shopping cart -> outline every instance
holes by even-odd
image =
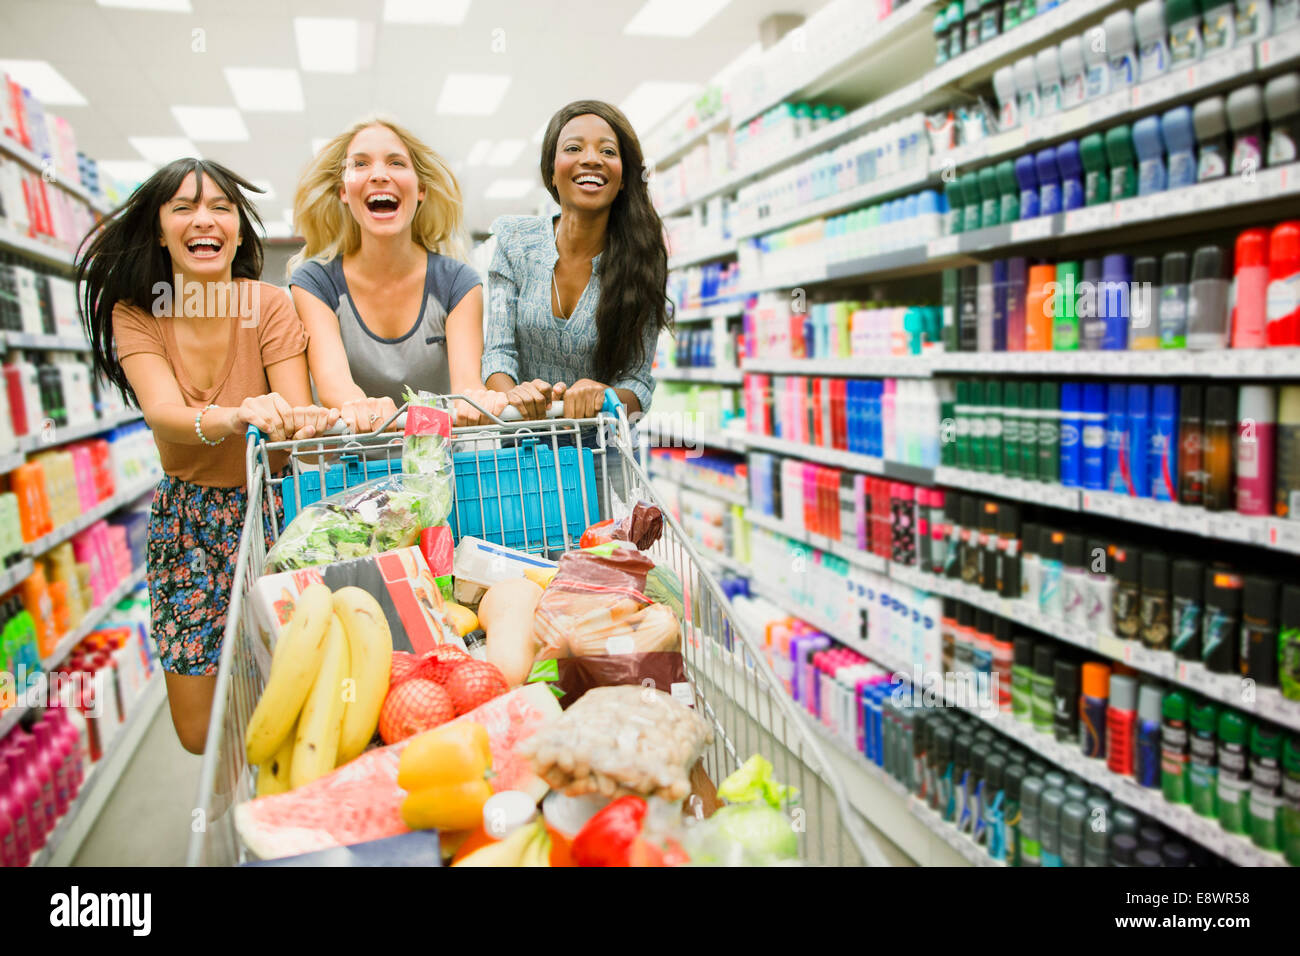
[[[623,518],[638,499],[658,504],[665,517],[663,535],[649,552],[657,564],[668,564],[682,580],[685,609],[682,648],[698,711],[712,724],[714,740],[702,758],[711,781],[719,782],[756,752],[773,761],[777,778],[799,789],[788,810],[804,861],[825,864],[884,864],[884,857],[851,807],[823,749],[762,654],[759,642],[730,616],[727,599],[678,522],[657,499],[634,452],[627,415],[611,389],[604,408],[595,419],[507,422],[489,415],[490,424],[452,430],[456,494],[450,521],[454,535],[471,534],[525,551],[554,557],[575,546],[584,528],[604,518]],[[247,858],[234,824],[234,807],[255,795],[254,770],[245,761],[244,733],[265,680],[266,655],[249,616],[247,593],[266,565],[264,519],[278,532],[278,518],[270,504],[276,491],[288,515],[320,496],[376,476],[401,472],[401,434],[344,435],[296,442],[266,443],[250,430],[247,455],[249,499],[237,560],[187,858],[188,865],[234,865]],[[288,467],[273,477],[270,463],[277,453],[289,453]]]

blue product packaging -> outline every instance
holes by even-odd
[[[1056,160],[1061,179],[1061,207],[1064,212],[1080,208],[1085,205],[1085,195],[1083,179],[1083,169],[1077,141],[1071,140],[1056,146]]]
[[[1147,195],[1163,191],[1166,187],[1166,175],[1164,153],[1164,145],[1161,135],[1159,118],[1153,116],[1148,116],[1136,122],[1132,128],[1133,144],[1138,157],[1138,195]]]
[[[1103,321],[1103,335],[1101,345],[1102,350],[1124,350],[1128,348],[1129,310],[1129,300],[1131,288],[1131,265],[1128,255],[1112,254],[1104,257],[1102,267],[1102,284],[1097,296],[1099,311]]]
[[[1106,486],[1106,387],[1098,383],[1087,383],[1083,390],[1083,412],[1081,418],[1082,473],[1082,487],[1092,490],[1104,490]]]
[[[1061,193],[1060,174],[1057,166],[1055,149],[1048,147],[1038,152],[1034,158],[1035,169],[1039,184],[1039,215],[1050,215],[1061,211]]]
[[[1151,484],[1151,497],[1158,501],[1178,501],[1178,447],[1179,391],[1177,385],[1156,385],[1153,391],[1152,404],[1152,421],[1148,470]]]
[[[1106,461],[1106,490],[1117,493],[1126,493],[1125,460],[1125,446],[1127,442],[1127,387],[1123,384],[1109,384],[1107,388]]]
[[[1133,497],[1149,498],[1151,488],[1148,468],[1150,444],[1150,387],[1142,384],[1128,385],[1127,396],[1127,422],[1128,432],[1126,446],[1129,474],[1126,492]]]
[[[992,351],[1006,351],[1006,332],[1008,309],[1008,295],[1009,273],[1007,260],[995,260],[993,264],[993,312],[991,334]]]
[[[1161,117],[1161,133],[1167,154],[1167,188],[1171,189],[1194,185],[1197,179],[1195,140],[1191,108],[1184,105],[1168,111]]]
[[[1059,437],[1060,461],[1060,484],[1071,487],[1079,487],[1082,480],[1082,460],[1081,431],[1083,407],[1080,384],[1068,382],[1062,384],[1060,393],[1061,411],[1062,416]]]
[[[1020,220],[1035,218],[1040,215],[1039,186],[1035,168],[1035,158],[1028,154],[1017,158],[1015,165],[1016,180],[1020,188]]]

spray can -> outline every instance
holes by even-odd
[[[1109,684],[1110,695],[1106,718],[1106,743],[1107,765],[1112,772],[1126,776],[1132,776],[1134,768],[1135,734],[1137,719],[1137,683],[1133,678],[1125,675],[1112,675]]]
[[[1082,452],[1081,481],[1084,489],[1103,490],[1105,486],[1106,413],[1106,391],[1104,386],[1098,383],[1088,383],[1083,386],[1083,410],[1081,418],[1081,438]],[[1300,412],[1300,401],[1296,404]]]
[[[1060,851],[1061,865],[1067,867],[1084,867],[1084,844],[1088,810],[1085,803],[1072,799],[1067,801],[1061,809],[1060,834]]]
[[[1142,553],[1141,560],[1140,637],[1144,646],[1154,650],[1170,650],[1171,609],[1170,604],[1171,581],[1169,561],[1163,553],[1147,550]]]
[[[1067,382],[1060,385],[1060,402],[1061,416],[1059,436],[1060,452],[1060,483],[1070,487],[1079,487],[1082,482],[1082,457],[1081,436],[1083,411],[1082,400],[1082,387],[1079,383]]]
[[[1300,346],[1300,221],[1293,220],[1277,224],[1270,234],[1269,269],[1269,283],[1267,291],[1267,313],[1266,336],[1270,346]]]
[[[1269,578],[1252,576],[1246,578],[1243,593],[1241,636],[1239,659],[1242,676],[1253,680],[1258,687],[1278,687],[1278,635],[1279,583]]]
[[[1048,734],[1052,733],[1054,720],[1054,702],[1053,698],[1056,654],[1053,646],[1046,642],[1035,645],[1034,652],[1034,671],[1032,681],[1032,723],[1036,731]]]
[[[986,762],[984,788],[986,798],[983,810],[987,836],[986,846],[990,858],[997,861],[1006,860],[1005,785],[1006,759],[1002,754],[995,752],[989,755]]]
[[[1286,584],[1282,590],[1278,643],[1278,662],[1280,687],[1284,697],[1289,700],[1300,700],[1300,585]]]
[[[986,782],[986,766],[990,751],[989,745],[982,742],[975,742],[971,748],[971,813],[972,819],[971,832],[974,842],[981,845],[985,842],[987,835],[987,822],[985,816]]]
[[[1235,246],[1235,291],[1231,322],[1231,348],[1263,348],[1266,344],[1266,326],[1268,271],[1268,230],[1253,227],[1238,234]]]
[[[1229,346],[1228,311],[1229,283],[1229,269],[1224,250],[1214,245],[1198,248],[1193,255],[1188,302],[1187,345],[1188,349],[1223,349]]]
[[[1022,821],[1021,801],[1023,782],[1026,775],[1025,763],[1013,761],[1008,765],[1005,776],[1005,800],[1003,814],[1004,821],[1006,858],[1009,866],[1023,866],[1020,833]]]
[[[998,513],[998,540],[995,565],[995,583],[997,593],[1003,597],[1014,600],[1020,596],[1020,518],[1019,509],[1016,505],[1008,503],[1000,506]]]
[[[1040,819],[1039,815],[1040,803],[1045,786],[1041,777],[1031,775],[1025,777],[1021,786],[1019,838],[1020,854],[1020,865],[1028,867],[1037,867],[1041,865]]]
[[[957,803],[954,783],[953,750],[953,729],[945,722],[935,728],[933,736],[935,745],[934,773],[937,784],[935,791],[935,806],[945,822],[952,823],[956,816]]]
[[[1138,843],[1136,836],[1126,833],[1117,833],[1111,839],[1111,857],[1110,866],[1118,868],[1132,868],[1139,865],[1137,861]]]
[[[1188,293],[1188,258],[1185,252],[1175,251],[1166,254],[1161,261],[1161,283],[1158,313],[1160,344],[1162,348],[1186,348]]]
[[[1267,725],[1256,723],[1252,729],[1250,741],[1250,793],[1248,805],[1249,829],[1253,843],[1263,849],[1273,851],[1281,850],[1282,800],[1282,768],[1281,764],[1283,741],[1280,733]]]
[[[1087,814],[1087,823],[1084,833],[1084,867],[1105,867],[1109,865],[1110,854],[1111,820],[1112,806],[1109,800],[1099,796],[1090,796],[1086,802]]]
[[[1038,432],[1038,457],[1037,480],[1042,482],[1057,483],[1059,476],[1060,457],[1059,440],[1059,429],[1061,418],[1061,411],[1058,384],[1054,381],[1043,381],[1039,387]]]
[[[1040,604],[1042,585],[1041,541],[1045,535],[1044,530],[1038,523],[1026,522],[1023,527],[1022,537],[1023,545],[1023,553],[1021,561],[1021,598],[1029,607],[1037,609]]]
[[[1184,660],[1200,660],[1201,650],[1201,635],[1204,613],[1203,587],[1205,579],[1205,570],[1201,562],[1189,559],[1181,559],[1174,562],[1171,580],[1172,603],[1171,618],[1171,649],[1178,658]]]
[[[1042,867],[1059,867],[1063,866],[1060,851],[1060,829],[1062,808],[1066,800],[1064,792],[1056,787],[1050,787],[1044,790],[1040,798],[1039,813],[1040,845],[1040,861]]]
[[[1132,497],[1149,497],[1152,487],[1148,470],[1151,442],[1150,397],[1150,387],[1143,384],[1133,384],[1128,387],[1128,408],[1127,421],[1128,425],[1127,452],[1129,471],[1126,491]]]
[[[1123,640],[1139,640],[1141,626],[1140,603],[1140,571],[1141,553],[1135,549],[1115,546],[1110,551],[1116,584],[1112,609],[1111,632]]]
[[[1032,709],[1034,665],[1033,667],[1034,648],[1033,641],[1028,636],[1020,635],[1013,638],[1013,661],[1011,681],[1011,702],[1013,718],[1023,723],[1032,723]]]
[[[1062,580],[1064,569],[1064,532],[1052,530],[1044,533],[1040,557],[1042,569],[1039,609],[1045,616],[1057,620],[1062,620],[1064,605],[1063,601]]]
[[[1282,847],[1286,860],[1293,866],[1300,866],[1300,738],[1290,734],[1284,743],[1282,790],[1283,801],[1281,831]]]
[[[1106,754],[1106,715],[1109,699],[1110,667],[1099,662],[1086,662],[1082,668],[1082,694],[1080,712],[1081,748],[1085,757],[1103,759]]]
[[[1076,662],[1066,659],[1057,659],[1054,666],[1053,703],[1053,730],[1056,741],[1074,744],[1079,738],[1080,681],[1080,668]]]
[[[1023,383],[1021,390],[1020,427],[1019,441],[1020,453],[1020,478],[1027,480],[1036,480],[1038,475],[1039,454],[1038,449],[1040,412],[1039,407],[1038,388],[1032,383]]]
[[[1170,803],[1185,804],[1189,801],[1189,785],[1188,762],[1189,757],[1188,698],[1184,692],[1175,690],[1165,693],[1162,704],[1161,753],[1161,786],[1165,800]]]
[[[1153,391],[1152,427],[1150,434],[1150,454],[1148,468],[1151,484],[1151,497],[1158,501],[1174,502],[1178,500],[1178,446],[1179,426],[1177,385],[1155,385]]]
[[[1200,815],[1208,817],[1218,817],[1217,781],[1218,773],[1217,731],[1219,712],[1217,705],[1207,700],[1192,706],[1188,783],[1191,803],[1194,811]]]
[[[959,832],[971,832],[973,825],[973,806],[971,789],[970,752],[973,741],[972,735],[965,731],[959,731],[954,735],[953,752],[953,781],[955,825]]]
[[[1105,542],[1099,539],[1088,539],[1085,559],[1087,563],[1088,592],[1082,625],[1087,632],[1094,634],[1110,633],[1112,613],[1116,583],[1114,576],[1110,572],[1110,555]]]
[[[1233,506],[1233,472],[1234,456],[1233,441],[1237,420],[1237,391],[1231,386],[1208,386],[1205,391],[1205,409],[1202,448],[1203,468],[1205,475],[1201,502],[1207,511],[1223,511]]]
[[[1067,623],[1082,627],[1086,626],[1087,614],[1090,596],[1090,583],[1088,579],[1085,557],[1085,542],[1083,536],[1075,533],[1066,533],[1063,547],[1062,604],[1062,617]]]
[[[1240,388],[1238,395],[1238,439],[1236,449],[1236,508],[1239,513],[1247,515],[1270,515],[1274,501],[1274,456],[1276,424],[1274,414],[1277,399],[1271,386],[1245,385]]]
[[[1134,769],[1134,775],[1139,785],[1153,789],[1161,786],[1161,746],[1163,693],[1160,687],[1150,684],[1142,684],[1139,691]]]
[[[1180,390],[1178,449],[1179,501],[1185,505],[1201,505],[1203,498],[1204,480],[1202,439],[1204,430],[1203,413],[1203,391],[1200,385],[1183,385]]]
[[[1219,717],[1218,736],[1218,815],[1221,827],[1228,833],[1246,833],[1248,823],[1250,786],[1249,745],[1251,722],[1244,714],[1226,709]]]
[[[1124,384],[1112,383],[1107,386],[1106,464],[1107,490],[1117,493],[1127,493],[1126,463],[1127,427],[1127,388]]]
[[[1103,262],[1102,282],[1097,295],[1099,311],[1102,321],[1101,349],[1122,350],[1129,347],[1128,341],[1130,317],[1131,266],[1128,255],[1112,254],[1104,257]]]
[[[1294,520],[1300,519],[1300,386],[1287,385],[1280,389],[1276,429],[1277,433],[1275,458],[1276,470],[1275,513],[1281,517],[1288,517]]]
[[[1242,595],[1244,583],[1240,576],[1220,569],[1207,569],[1205,593],[1205,622],[1202,634],[1202,661],[1210,672],[1225,674],[1238,672],[1237,654],[1240,626]]]

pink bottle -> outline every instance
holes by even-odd
[[[54,769],[51,759],[52,754],[41,745],[38,737],[29,733],[23,741],[24,757],[31,767],[34,778],[39,788],[38,794],[47,834],[54,829],[58,816],[55,793]]]
[[[53,819],[58,820],[66,813],[72,797],[72,789],[70,785],[70,775],[64,739],[50,724],[43,721],[34,725],[33,732],[41,751],[45,754],[51,773],[53,804]],[[47,804],[47,813],[51,809]]]
[[[15,867],[26,866],[29,860],[30,852],[26,838],[26,822],[19,805],[12,795],[7,764],[0,762],[0,867]]]
[[[1272,386],[1246,385],[1238,390],[1238,439],[1236,447],[1236,509],[1243,515],[1269,515],[1273,514],[1276,429],[1276,392]]]
[[[38,852],[45,844],[48,831],[43,806],[40,799],[40,786],[33,773],[32,768],[19,749],[13,749],[6,755],[12,786],[12,793],[16,802],[21,805],[27,823],[28,847],[29,858]]]
[[[1268,251],[1269,234],[1266,229],[1252,228],[1241,233],[1237,238],[1235,250],[1236,273],[1235,278],[1235,300],[1231,320],[1231,347],[1255,349],[1266,347],[1266,307],[1269,272]]]
[[[79,791],[85,775],[85,763],[88,751],[83,733],[77,726],[73,719],[73,714],[66,705],[48,708],[44,717],[58,741],[65,759],[66,777],[68,784],[69,802],[74,800]]]

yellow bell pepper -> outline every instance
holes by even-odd
[[[482,807],[492,793],[488,780],[491,775],[491,752],[487,732],[481,724],[468,721],[458,721],[417,735],[406,747],[399,760],[398,785],[408,793],[400,809],[404,823],[413,829],[467,830],[482,823]]]

